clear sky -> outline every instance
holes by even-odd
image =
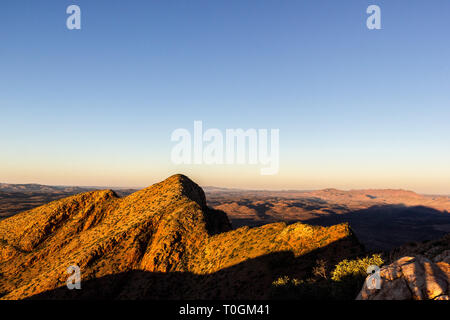
[[[48,1],[2,0],[0,6],[0,182],[76,185],[147,186],[177,172],[185,173],[202,185],[271,189],[362,188],[404,188],[426,193],[450,193],[450,0],[425,1],[245,0],[154,0],[144,1],[62,0]],[[280,170],[278,175],[260,176],[258,167],[247,165],[236,166],[176,165],[170,162],[171,132],[177,128],[193,129],[193,120],[202,120],[206,128],[280,128]],[[371,4],[380,5],[382,15],[382,30],[367,30],[366,25],[366,8]],[[82,30],[66,29],[66,8],[73,3],[79,5],[82,12]]]

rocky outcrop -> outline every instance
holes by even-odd
[[[380,289],[369,289],[366,281],[356,300],[449,300],[450,288],[450,249],[436,256],[433,261],[421,255],[415,256],[406,256],[401,258],[389,265],[382,267],[380,271]]]
[[[159,299],[266,298],[272,282],[281,275],[299,277],[310,270],[319,257],[332,263],[361,254],[362,248],[347,224],[342,224],[329,227],[310,226],[298,223],[288,226],[284,223],[276,223],[257,228],[242,227],[233,231],[225,213],[207,208],[204,191],[184,175],[174,175],[164,181],[120,199],[113,191],[96,191],[65,198],[0,221],[0,293],[3,299],[20,299],[32,297],[66,299],[92,298]],[[82,290],[68,290],[65,284],[68,277],[67,268],[74,265],[81,269],[82,281]]]

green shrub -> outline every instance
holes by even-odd
[[[302,300],[315,300],[334,299],[330,294],[330,289],[328,281],[315,281],[312,279],[304,280],[300,280],[286,276],[279,278],[272,283],[272,289],[270,295],[271,299],[282,300],[291,300],[295,299]]]
[[[294,286],[298,285],[303,282],[296,279],[286,276],[278,278],[276,281],[275,281],[271,284],[276,287],[289,286]]]
[[[370,257],[366,257],[353,260],[344,260],[337,264],[331,274],[331,279],[325,276],[325,262],[319,261],[313,269],[313,274],[317,277],[304,280],[295,279],[288,276],[279,277],[272,285],[271,298],[276,299],[295,299],[318,300],[353,300],[356,296],[361,288],[367,275],[367,268],[371,265],[381,266],[384,262],[380,255],[376,254]],[[317,271],[320,266],[320,272]]]
[[[332,273],[332,280],[337,281],[341,281],[346,278],[350,276],[357,277],[361,276],[365,278],[367,275],[367,268],[371,265],[381,266],[384,262],[379,254],[375,254],[371,257],[367,257],[353,260],[344,260],[339,263],[335,268]]]
[[[340,300],[345,299],[354,299],[361,289],[365,279],[367,276],[367,268],[371,265],[381,266],[384,262],[380,255],[376,254],[368,257],[352,260],[343,260],[336,266],[332,273],[332,293],[335,298]]]

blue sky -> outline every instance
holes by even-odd
[[[403,188],[429,193],[450,193],[450,43],[447,38],[450,27],[450,1],[286,1],[282,0],[176,1],[93,1],[73,0],[44,1],[4,0],[0,5],[0,179],[4,182],[89,185],[146,186],[177,172],[186,173],[203,185],[257,188],[289,188],[308,189],[334,187],[345,189],[358,188]],[[194,120],[201,120],[207,128],[280,128],[280,173],[274,176],[259,176],[259,170],[250,166],[176,166],[170,162],[170,133],[178,127],[192,129]],[[66,8],[73,3],[79,5],[82,12],[82,30],[66,29]],[[382,30],[368,30],[366,9],[369,4],[379,4],[382,15]]]

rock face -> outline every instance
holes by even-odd
[[[450,288],[450,250],[447,250],[431,260],[423,256],[406,256],[401,258],[389,265],[381,268],[380,272],[381,282],[380,280],[381,287],[379,290],[375,289],[369,289],[366,282],[356,300],[449,300]]]
[[[275,223],[252,229],[245,227],[233,230],[225,213],[207,208],[204,191],[184,175],[175,175],[162,182],[122,198],[109,190],[89,192],[59,200],[0,221],[0,298],[5,299],[39,298],[44,299],[175,299],[266,298],[272,282],[281,275],[285,275],[300,278],[311,269],[317,259],[322,258],[334,263],[346,258],[352,258],[362,252],[362,247],[346,224],[327,227],[315,227],[299,223],[288,226],[284,223]],[[67,268],[74,265],[80,267],[82,280],[81,290],[68,290],[66,286]]]

